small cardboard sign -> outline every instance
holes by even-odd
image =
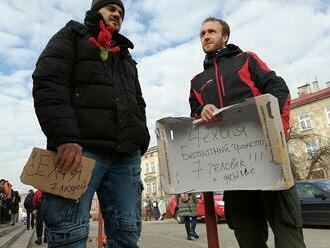
[[[86,190],[95,164],[95,160],[83,156],[81,162],[81,166],[72,174],[69,172],[63,175],[57,171],[55,160],[56,153],[54,152],[34,147],[20,177],[22,183],[25,184],[30,185],[42,191],[67,198],[76,200],[79,199]]]

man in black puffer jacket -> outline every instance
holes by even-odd
[[[96,159],[96,164],[87,190],[78,202],[45,193],[43,196],[42,207],[43,218],[48,228],[49,247],[84,247],[88,234],[89,212],[94,192],[97,192],[105,224],[105,229],[109,247],[136,247],[141,229],[140,206],[142,186],[140,179],[140,161],[148,146],[150,138],[146,124],[145,104],[141,91],[135,62],[127,50],[134,45],[128,39],[119,33],[125,12],[123,3],[119,0],[93,0],[91,10],[87,11],[84,24],[72,21],[53,36],[40,56],[33,74],[33,93],[35,109],[41,127],[47,138],[47,148],[57,152],[56,162],[58,171],[64,174],[79,168],[82,154]],[[104,29],[100,21],[106,25]]]
[[[210,17],[203,21],[200,36],[203,50],[206,54],[204,65],[204,71],[193,78],[191,82],[191,89],[189,101],[191,108],[191,117],[201,118],[206,122],[214,122],[213,111],[219,108],[238,103],[247,98],[269,93],[278,98],[284,130],[288,134],[289,122],[289,113],[290,97],[289,90],[283,79],[277,76],[274,71],[270,70],[265,63],[260,60],[256,54],[249,52],[244,52],[238,47],[232,44],[227,44],[230,33],[230,29],[227,23],[220,19]],[[250,190],[226,191],[224,195],[226,219],[230,228],[234,229],[235,236],[241,248],[266,248],[268,236],[268,222],[274,231],[275,248],[306,248],[303,239],[301,213],[299,199],[295,187],[286,190],[270,191]]]

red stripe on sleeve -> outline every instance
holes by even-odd
[[[253,94],[253,96],[257,96],[261,95],[261,93],[257,87],[256,87],[254,82],[252,81],[251,76],[249,69],[249,58],[244,65],[239,71],[238,73],[241,79],[251,90]]]
[[[291,98],[290,93],[287,98],[283,107],[281,116],[282,122],[283,127],[286,138],[287,139],[289,134],[290,124],[289,120],[290,114],[290,108]]]
[[[255,53],[251,52],[245,52],[248,54],[252,55],[252,56],[258,63],[261,69],[267,72],[271,71],[269,67],[268,68],[267,64],[262,61]]]
[[[195,117],[194,115],[195,119],[200,119],[202,117],[200,116],[202,115],[195,113]]]
[[[200,104],[200,105],[204,105],[204,103],[201,93],[197,91],[194,89],[193,90],[193,91],[197,99]]]

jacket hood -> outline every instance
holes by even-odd
[[[233,44],[229,44],[224,48],[219,50],[215,53],[211,54],[207,54],[205,57],[203,65],[205,70],[215,59],[222,57],[231,57],[243,52],[239,47]]]

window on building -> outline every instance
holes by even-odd
[[[312,128],[311,123],[311,117],[309,113],[307,113],[305,114],[299,115],[298,118],[298,122],[300,127],[302,131],[311,129]]]
[[[315,155],[319,148],[317,140],[312,140],[308,142],[304,145],[306,145],[306,149],[307,157],[308,159],[312,159],[314,155]]]
[[[151,172],[155,172],[155,166],[153,160],[151,163]]]
[[[325,109],[326,114],[329,126],[330,124],[330,106],[327,106]]]
[[[152,187],[151,185],[152,189],[151,188],[152,192],[152,193],[156,193],[156,182],[152,182]]]
[[[145,167],[146,173],[147,173],[151,172],[149,170],[149,164],[146,164]]]
[[[151,185],[152,184],[148,183],[146,185],[146,193],[149,194],[151,193]]]

